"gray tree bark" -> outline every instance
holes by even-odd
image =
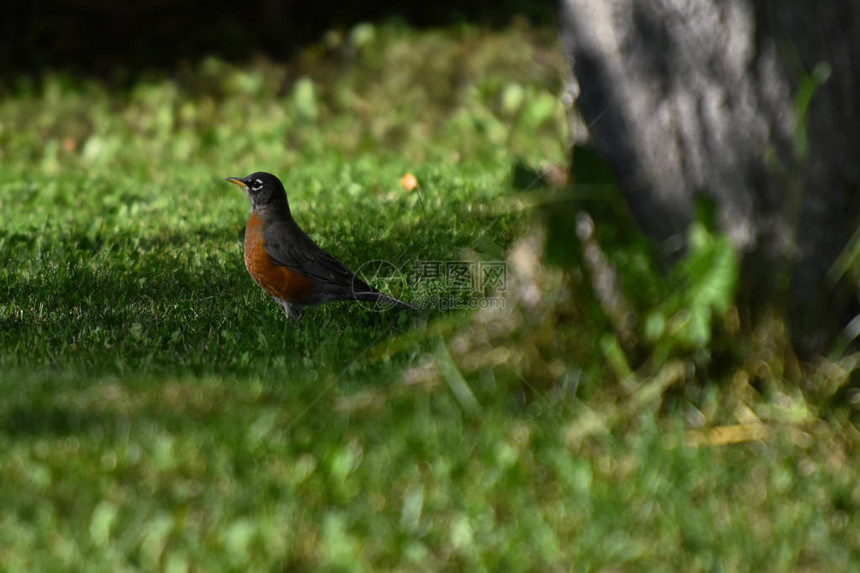
[[[822,351],[849,318],[854,297],[841,295],[826,273],[850,238],[858,221],[860,178],[860,2],[854,0],[582,0],[560,0],[561,40],[575,77],[576,107],[588,129],[591,142],[612,166],[632,211],[644,230],[660,240],[681,240],[693,216],[696,196],[703,194],[716,201],[721,228],[728,233],[744,258],[743,293],[753,302],[780,300],[791,317],[796,348],[804,355]],[[826,78],[814,92],[808,110],[803,104],[813,84]]]

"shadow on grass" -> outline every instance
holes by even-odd
[[[91,434],[98,429],[103,431],[108,428],[116,428],[120,423],[121,416],[114,412],[107,412],[98,414],[81,412],[72,408],[65,408],[56,404],[37,404],[30,403],[15,405],[5,412],[0,421],[0,432],[12,438],[35,435],[50,436],[62,436],[78,433]]]
[[[0,235],[0,253],[10,263],[0,282],[3,303],[0,307],[0,364],[5,368],[72,369],[86,375],[159,373],[168,374],[289,374],[294,367],[339,371],[370,343],[410,327],[399,311],[371,312],[357,304],[337,303],[308,311],[299,322],[287,322],[282,311],[253,284],[244,267],[239,238],[235,229],[219,228],[141,237],[126,233],[103,236],[75,233],[43,240],[19,234]],[[359,238],[358,244],[367,244],[367,238]]]

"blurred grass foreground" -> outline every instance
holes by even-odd
[[[691,249],[668,271],[633,224],[610,180],[587,150],[574,152],[572,186],[556,168],[569,159],[562,93],[564,69],[553,30],[516,23],[500,31],[470,27],[417,31],[398,25],[364,25],[329,34],[291,61],[232,64],[213,58],[120,83],[51,71],[7,82],[0,97],[0,571],[302,571],[854,570],[860,560],[857,394],[850,389],[856,358],[850,354],[804,366],[792,358],[782,320],[775,316],[750,332],[743,327],[734,302],[738,265],[729,243],[708,224],[707,205],[689,233]],[[325,248],[353,268],[387,268],[382,287],[425,307],[421,313],[375,312],[356,304],[327,304],[292,324],[247,278],[240,250],[247,200],[222,178],[270,170],[284,180],[296,220]]]

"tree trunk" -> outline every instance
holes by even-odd
[[[824,3],[802,0],[560,0],[561,41],[574,73],[577,105],[593,145],[608,160],[641,227],[660,241],[682,239],[693,215],[696,196],[705,194],[717,203],[721,228],[727,232],[744,258],[743,293],[751,302],[782,301],[791,318],[796,349],[806,356],[823,350],[849,318],[853,297],[841,296],[826,273],[850,238],[857,222],[860,170],[860,4],[855,0],[834,0]]]

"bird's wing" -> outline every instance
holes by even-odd
[[[343,264],[314,243],[300,228],[294,226],[289,230],[285,228],[279,231],[275,224],[265,238],[265,250],[272,259],[278,264],[329,285],[350,288],[354,292],[378,292],[357,277]]]

